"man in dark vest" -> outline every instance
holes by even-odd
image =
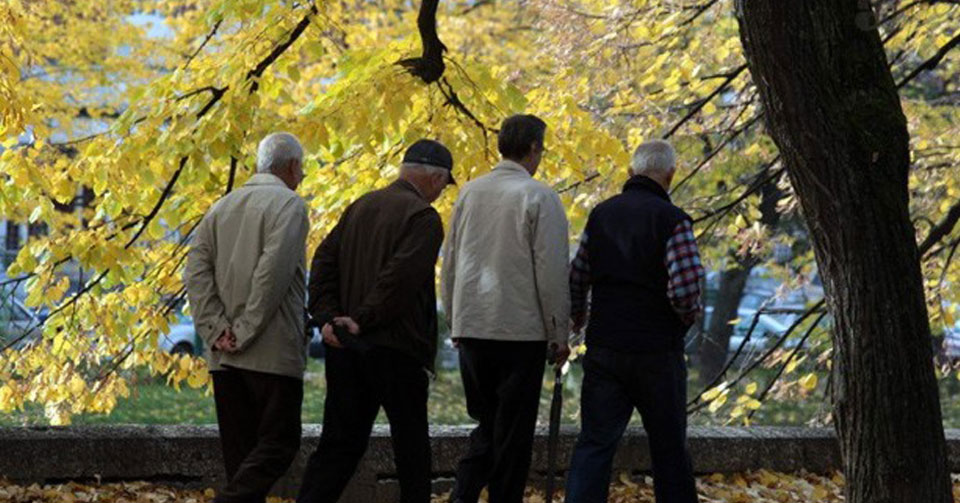
[[[571,270],[572,318],[576,332],[587,322],[587,295],[592,290],[581,402],[582,428],[572,457],[565,502],[572,503],[599,503],[607,501],[612,459],[635,407],[640,412],[648,436],[653,467],[655,496],[658,503],[694,503],[698,501],[690,458],[686,446],[686,369],[683,350],[684,335],[701,311],[699,282],[704,273],[692,229],[691,217],[671,203],[668,193],[675,171],[675,152],[668,142],[657,140],[644,143],[634,153],[630,177],[622,193],[600,204],[591,213]]]
[[[402,503],[429,503],[431,490],[431,457],[427,418],[428,372],[432,372],[438,341],[435,281],[435,266],[444,235],[439,214],[431,205],[452,182],[452,155],[444,145],[432,140],[419,140],[406,151],[397,181],[382,189],[368,193],[350,205],[314,256],[310,273],[308,310],[321,326],[327,350],[325,371],[327,382],[323,428],[318,447],[308,461],[298,499],[298,503],[336,503],[364,454],[375,418],[382,406],[389,420]],[[346,328],[350,333],[337,335],[334,325]]]

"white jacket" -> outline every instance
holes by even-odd
[[[214,371],[227,366],[302,379],[306,363],[306,341],[304,327],[305,289],[305,242],[309,226],[306,203],[273,174],[256,174],[244,185],[216,202],[201,221],[194,237],[184,273],[184,280],[197,333],[211,347],[226,328],[231,328],[236,337],[239,351],[234,354],[208,350],[209,368]]]
[[[559,196],[549,187],[531,177],[523,166],[505,159],[490,173],[466,184],[461,190],[453,211],[448,237],[442,252],[441,292],[444,308],[452,327],[452,337],[510,341],[546,341],[566,344],[569,333],[569,249],[568,222]]]

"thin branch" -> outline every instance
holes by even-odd
[[[708,10],[713,6],[719,2],[719,0],[709,0],[709,1],[699,6],[696,11],[692,16],[681,22],[678,26],[683,27],[693,23],[695,21]]]
[[[298,23],[291,32],[286,41],[276,46],[269,55],[259,62],[254,69],[250,70],[247,75],[247,80],[254,80],[251,89],[251,93],[259,87],[259,83],[255,79],[259,79],[267,68],[272,64],[291,46],[297,41],[311,22],[311,17],[317,14],[318,10],[315,4],[311,4],[309,11]]]
[[[562,194],[578,188],[600,177],[600,173],[594,173],[581,180],[576,182],[566,187],[557,190],[557,194]]]
[[[936,54],[922,63],[897,84],[897,89],[901,88],[920,74],[921,72],[935,69],[944,58],[948,52],[960,44],[960,33],[958,33],[942,47],[938,50]]]
[[[780,156],[778,154],[773,160],[766,164],[764,168],[760,173],[757,180],[742,193],[733,201],[720,207],[710,211],[694,219],[694,224],[699,223],[720,214],[725,214],[762,188],[765,184],[770,182],[777,178],[784,172],[784,168],[779,168],[768,173],[766,172],[779,160]],[[765,177],[763,173],[767,173]]]
[[[960,221],[960,202],[956,202],[950,209],[941,221],[931,229],[928,235],[918,247],[920,256],[925,256],[935,244],[945,237],[951,234],[958,221]]]
[[[442,77],[438,82],[438,86],[442,93],[446,99],[446,105],[451,106],[456,110],[462,113],[474,122],[475,125],[485,132],[492,132],[492,129],[487,126],[474,115],[465,105],[460,99],[449,82],[446,77]]]
[[[472,5],[461,11],[459,15],[461,16],[469,14],[481,7],[493,4],[493,0],[480,0],[473,3]]]
[[[202,51],[210,41],[214,37],[221,25],[223,20],[219,19],[215,24],[197,49],[190,55],[185,63],[184,62],[183,68],[186,69],[192,62]]]
[[[757,400],[762,403],[772,388],[782,375],[789,363],[802,348],[809,337],[827,314],[825,310],[813,322],[802,337],[796,346],[785,360],[783,364],[779,369],[775,376],[771,379],[765,388],[758,397]],[[757,409],[753,409],[746,417],[751,420]]]
[[[670,191],[671,195],[675,193],[688,182],[731,142],[747,131],[753,125],[762,118],[763,114],[759,113],[747,121],[730,135],[724,139],[722,143],[714,149],[686,176],[677,183]],[[747,109],[745,107],[741,114]]]
[[[173,99],[176,101],[181,101],[188,98],[205,92],[209,92],[214,95],[224,92],[226,90],[212,86],[205,86],[200,88],[190,91],[182,95],[177,96]]]
[[[799,326],[808,318],[822,309],[825,304],[825,300],[820,300],[809,309],[794,322],[764,354],[753,362],[745,370],[741,371],[735,379],[731,381],[728,387],[734,386],[764,361],[772,355]],[[715,380],[692,400],[688,405],[688,413],[694,412],[702,408],[708,402],[702,402],[695,406],[704,393],[709,389],[715,386],[719,381]],[[720,375],[721,377],[727,370],[726,368]]]
[[[729,72],[724,82],[715,89],[706,97],[698,103],[678,122],[661,138],[668,139],[681,127],[690,120],[710,101],[728,87],[730,83],[738,77],[741,73],[747,69],[747,65],[745,64]]]

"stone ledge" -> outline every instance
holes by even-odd
[[[222,462],[216,426],[146,426],[130,425],[26,428],[0,428],[0,476],[19,482],[54,482],[66,480],[145,480],[191,486],[217,487],[222,481]],[[735,472],[762,468],[788,472],[802,469],[823,474],[840,468],[839,448],[833,430],[789,427],[691,427],[689,431],[689,445],[697,473]],[[387,426],[377,426],[356,476],[342,501],[396,501],[397,492],[389,433]],[[466,449],[470,426],[433,426],[431,430],[434,475],[438,490],[447,488],[457,462]],[[614,461],[615,471],[649,472],[650,461],[645,432],[640,428],[631,428],[626,433]],[[276,485],[275,494],[294,495],[306,458],[316,446],[321,429],[319,425],[305,425],[300,455],[287,475]],[[531,478],[540,478],[546,470],[546,429],[539,429],[535,440]],[[577,427],[565,426],[561,431],[559,450],[560,468],[564,470],[576,439]],[[960,430],[947,430],[950,470],[960,473]]]

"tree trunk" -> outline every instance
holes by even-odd
[[[947,503],[952,501],[941,416],[918,251],[908,209],[909,138],[904,117],[869,3],[852,0],[735,0],[741,36],[751,73],[760,91],[769,130],[779,148],[807,220],[835,324],[833,365],[834,415],[844,461],[847,499],[851,503]]]

